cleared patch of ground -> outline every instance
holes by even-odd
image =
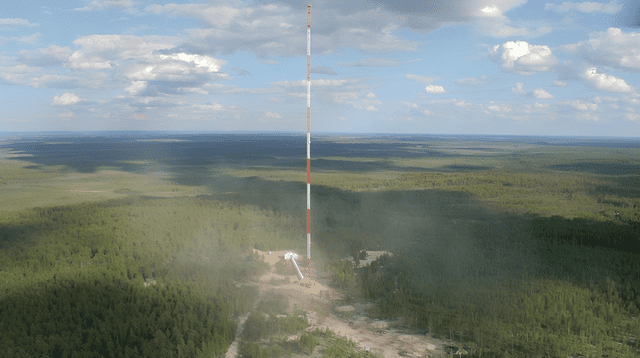
[[[259,288],[261,297],[265,292],[275,291],[288,297],[291,308],[295,305],[306,312],[311,326],[306,331],[311,332],[317,328],[329,329],[339,336],[346,337],[356,343],[359,348],[381,353],[385,357],[439,357],[450,342],[435,338],[406,326],[402,318],[391,320],[376,320],[368,317],[367,313],[376,303],[365,300],[357,300],[347,305],[344,301],[344,295],[329,285],[330,279],[325,273],[314,269],[311,270],[311,279],[307,278],[306,257],[298,253],[298,263],[305,278],[300,281],[296,275],[279,275],[275,273],[275,264],[289,251],[279,251],[267,252],[253,249],[270,265],[271,270],[252,283]],[[369,252],[368,259],[373,260],[384,253],[380,252]],[[316,349],[310,357],[320,357],[323,349]],[[288,340],[297,340],[300,335],[291,335]],[[237,342],[234,347],[233,354],[237,353]]]

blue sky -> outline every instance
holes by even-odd
[[[640,137],[640,5],[636,2],[562,2],[511,0],[360,1],[311,0],[311,132],[619,136]],[[184,2],[118,0],[68,1],[4,1],[0,8],[0,131],[178,130],[183,131],[306,131],[306,1],[206,1]]]

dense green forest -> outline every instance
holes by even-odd
[[[542,147],[504,150],[444,157],[384,158],[321,158],[313,162],[312,229],[316,266],[331,272],[336,288],[375,300],[379,317],[405,316],[407,323],[437,336],[453,340],[473,357],[640,357],[640,197],[637,150]],[[262,273],[267,268],[249,248],[305,250],[304,171],[294,167],[228,165],[225,174],[214,174],[216,165],[184,164],[162,179],[117,170],[76,173],[68,167],[1,161],[0,194],[4,200],[0,209],[0,357],[219,357],[235,338],[235,319],[249,310],[257,296],[255,290],[234,284]],[[302,312],[285,312],[279,298],[264,301],[252,315],[241,350],[246,357],[273,357],[322,351],[326,357],[367,356],[372,353],[357,352],[352,342],[323,331],[304,333],[296,343],[286,343],[278,336],[303,329]],[[365,249],[393,251],[365,268],[338,260]],[[337,162],[353,164],[350,171],[330,169]],[[80,194],[72,191],[77,187],[105,193]]]
[[[171,357],[210,357],[222,355],[234,338],[235,327],[233,319],[250,308],[255,293],[237,288],[232,282],[263,273],[266,265],[248,249],[258,244],[274,249],[297,246],[292,240],[303,227],[299,222],[259,208],[201,198],[159,199],[131,197],[125,199],[52,208],[40,208],[7,214],[0,223],[0,337],[0,355],[7,357],[51,356],[56,357]]]

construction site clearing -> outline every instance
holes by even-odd
[[[447,340],[435,338],[406,324],[404,318],[400,317],[390,320],[381,320],[368,317],[368,311],[375,306],[375,301],[350,298],[348,305],[345,301],[345,295],[330,285],[331,279],[327,274],[312,267],[310,280],[305,256],[300,255],[298,260],[304,279],[300,280],[297,274],[281,275],[276,273],[275,264],[284,259],[284,255],[292,250],[274,251],[264,251],[253,249],[270,267],[269,271],[250,283],[244,283],[258,286],[261,297],[268,292],[282,293],[289,301],[290,309],[294,306],[307,312],[307,318],[310,325],[305,331],[310,332],[318,328],[322,330],[327,329],[354,342],[359,349],[378,353],[385,357],[438,357],[447,353],[465,354],[463,351],[452,352],[451,348],[456,344]],[[385,253],[391,254],[383,251],[367,251],[366,260],[360,260],[360,265],[367,265]],[[310,357],[320,357],[322,350],[318,348]],[[289,341],[298,340],[300,334],[288,337]],[[238,326],[238,333],[242,332],[242,327]]]

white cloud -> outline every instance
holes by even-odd
[[[378,67],[397,66],[401,64],[401,63],[395,60],[386,59],[378,58],[369,58],[363,59],[355,62],[347,63],[339,62],[338,65],[345,67]]]
[[[500,45],[495,45],[491,50],[489,56],[494,61],[501,64],[504,70],[520,74],[531,74],[535,71],[543,72],[549,70],[557,61],[550,48],[545,45],[531,45],[525,41],[510,41]]]
[[[585,80],[594,87],[601,90],[611,92],[630,93],[634,92],[633,87],[629,86],[624,80],[616,77],[612,75],[607,76],[606,74],[598,73],[597,72],[595,67],[586,70],[582,75]]]
[[[539,103],[534,103],[534,106],[539,109],[545,108],[549,107],[549,104],[547,103],[543,104]]]
[[[512,7],[519,6],[527,1],[487,1],[481,0],[476,2],[478,5],[474,14],[480,32],[486,35],[500,38],[507,37],[536,37],[544,35],[552,31],[551,27],[540,27],[536,29],[531,29],[527,27],[510,27],[511,21],[503,14]]]
[[[585,112],[580,112],[582,113],[577,113],[576,116],[579,119],[591,121],[595,121],[596,123],[600,119],[598,114]]]
[[[457,84],[464,85],[472,86],[481,85],[488,83],[486,74],[479,78],[481,79],[470,77],[472,78],[463,78],[456,81]]]
[[[161,55],[160,56],[161,59],[169,58],[186,62],[193,63],[198,67],[208,68],[210,72],[216,72],[220,71],[222,65],[226,64],[228,62],[224,60],[219,60],[209,56],[205,56],[195,55],[183,53],[177,53],[169,56]]]
[[[18,60],[22,63],[39,66],[54,67],[62,66],[68,59],[71,56],[72,52],[69,47],[61,47],[54,45],[50,45],[46,48],[39,48],[31,51],[27,50],[22,50],[18,51]]]
[[[427,115],[432,114],[432,112],[428,110],[425,109],[423,112],[423,114]]]
[[[276,118],[281,118],[283,117],[276,112],[267,111],[269,112],[265,112],[265,116],[267,117]]]
[[[516,83],[516,86],[514,87],[512,87],[512,92],[520,94],[526,94],[526,93],[523,89],[523,83]]]
[[[142,91],[142,90],[146,89],[147,83],[146,81],[132,81],[130,86],[126,87],[125,90],[126,91],[131,95],[135,95]]]
[[[80,101],[81,100],[78,96],[74,94],[69,92],[66,92],[59,96],[54,96],[53,100],[52,105],[69,105],[74,104]]]
[[[429,85],[425,87],[425,89],[427,92],[428,93],[444,93],[446,92],[442,86],[434,85]]]
[[[640,121],[640,115],[639,115],[635,113],[627,113],[626,116],[629,121]]]
[[[346,120],[345,117],[339,117],[339,118],[341,121],[345,121]]]
[[[192,107],[193,108],[197,110],[208,111],[222,111],[225,109],[223,105],[213,102],[215,103],[209,104],[203,104],[205,105],[199,104],[193,104]]]
[[[83,52],[84,51],[75,51],[69,58],[69,67],[76,69],[97,69],[95,70],[103,69],[107,69],[111,68],[111,61],[104,61],[99,57],[95,56],[87,58]]]
[[[400,103],[402,103],[410,107],[417,108],[417,104],[415,103],[401,101]]]
[[[551,99],[555,98],[553,95],[546,91],[542,89],[535,89],[533,93],[533,95],[535,98],[542,99]]]
[[[596,103],[586,103],[579,100],[576,100],[572,102],[571,101],[570,105],[577,110],[584,111],[594,111],[598,108]]]
[[[540,99],[553,99],[554,97],[553,95],[546,91],[542,89],[536,89],[531,93],[526,92],[523,88],[523,83],[516,83],[516,87],[512,87],[512,92],[523,95],[527,97],[534,97]]]
[[[17,84],[22,83],[23,79],[29,74],[40,71],[42,69],[38,68],[30,67],[26,65],[22,64],[23,65],[19,65],[10,67],[0,67],[0,77],[6,81],[13,84]]]
[[[6,26],[10,27],[25,26],[31,27],[38,26],[38,24],[30,23],[29,20],[25,19],[17,18],[0,18],[0,26]]]
[[[554,80],[553,83],[554,86],[563,87],[567,86],[566,82],[558,81],[559,80]]]
[[[311,69],[310,73],[317,73],[331,75],[337,75],[337,73],[332,69],[328,67],[324,66],[320,66],[312,68]]]
[[[311,86],[340,86],[347,82],[347,80],[322,79],[313,80],[312,78],[311,82]],[[272,83],[272,85],[277,86],[289,87],[296,86],[307,86],[307,80],[289,81],[288,80],[282,81],[277,81]]]
[[[471,105],[471,104],[466,102],[462,100],[457,100],[454,104],[457,106],[465,108],[464,107],[472,106]]]
[[[357,93],[355,92],[330,92],[329,95],[330,101],[336,103],[344,103],[345,100],[357,99]],[[304,96],[305,98],[306,96],[306,92]]]
[[[549,3],[545,4],[545,10],[553,10],[557,12],[562,13],[572,11],[577,11],[585,13],[600,13],[611,14],[619,12],[623,6],[612,1],[606,4],[599,3],[595,2],[564,2],[560,5]]]
[[[113,8],[130,8],[134,6],[133,1],[129,0],[105,0],[99,1],[93,0],[89,5],[82,8],[75,8],[74,11],[93,11],[106,9]]]
[[[406,79],[416,81],[422,83],[430,83],[434,81],[440,79],[437,77],[431,77],[420,75],[411,74],[407,74],[406,77]]]
[[[366,97],[370,98],[374,98],[376,97],[374,93],[371,92],[367,94]]]
[[[573,44],[562,46],[562,49],[578,56],[589,63],[604,65],[622,70],[640,72],[640,33],[624,33],[621,29],[615,28],[610,28],[605,32],[594,32],[590,33],[590,39]]]
[[[491,110],[497,112],[511,112],[513,108],[507,105],[494,105],[487,107]]]

